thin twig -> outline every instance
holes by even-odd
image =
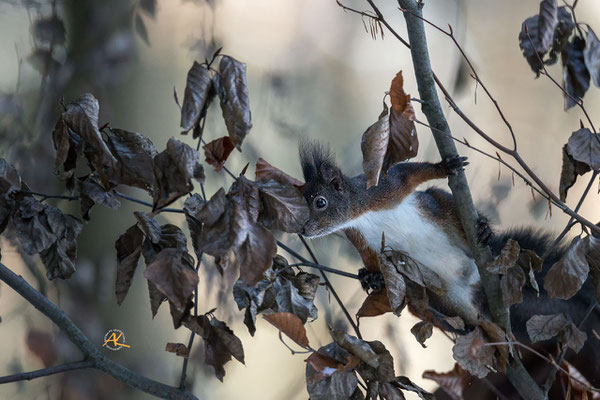
[[[91,343],[89,339],[62,310],[32,287],[21,277],[17,275],[0,262],[0,279],[19,294],[52,321],[61,331],[65,333],[69,340],[81,350],[85,358],[92,363],[91,367],[97,369],[134,388],[158,397],[169,399],[197,399],[191,393],[153,380],[143,376],[103,356],[96,346]]]
[[[68,363],[37,370],[28,372],[24,372],[6,376],[0,377],[0,384],[21,381],[25,380],[29,381],[33,379],[73,370],[89,368],[93,366],[93,360],[83,360],[81,361]]]
[[[489,342],[483,344],[483,347],[504,345],[505,346],[518,346],[534,354],[540,358],[551,364],[560,371],[567,375],[572,379],[576,381],[588,390],[600,393],[600,389],[594,387],[582,381],[577,377],[572,375],[566,370],[559,366],[556,361],[544,355],[531,347],[520,342],[514,341],[508,341],[504,342]]]
[[[350,314],[331,283],[329,279],[323,270],[320,270],[321,274],[324,280],[326,285],[332,294],[342,310],[346,318],[354,330],[358,338],[362,340],[362,336],[359,329],[357,325],[352,318]],[[302,235],[298,235],[301,241],[309,253],[311,257],[316,264],[320,264],[317,259],[312,250]]]
[[[317,269],[321,271],[329,272],[338,275],[354,279],[359,279],[358,275],[337,269],[329,267],[316,263],[311,262],[307,259],[283,243],[277,240],[277,245],[281,248],[289,253],[293,256],[303,262],[300,263],[289,265],[289,267],[298,266],[304,266]]]
[[[543,386],[546,395],[548,394],[553,384],[556,377],[557,368],[555,364],[547,377],[547,378]],[[581,322],[579,323],[578,328],[581,329],[586,320],[590,316],[594,309],[598,305],[598,301],[594,301],[590,306]],[[557,365],[561,365],[566,355],[568,348],[566,341],[561,347],[561,350],[556,362]]]

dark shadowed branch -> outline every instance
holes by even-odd
[[[53,322],[68,338],[74,344],[80,349],[84,356],[84,361],[49,368],[50,371],[39,370],[21,374],[21,380],[26,380],[70,370],[86,368],[94,368],[100,370],[131,387],[160,398],[169,399],[197,399],[192,393],[147,378],[117,363],[102,355],[98,348],[92,344],[86,335],[73,323],[69,317],[53,303],[28,284],[22,277],[17,275],[0,262],[0,279],[24,298]],[[13,375],[8,377],[0,378],[0,384],[5,379],[10,379],[16,377]],[[18,379],[12,379],[5,382],[12,382]]]

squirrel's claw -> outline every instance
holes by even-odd
[[[448,175],[455,175],[464,169],[465,166],[469,164],[466,157],[462,156],[456,156],[450,158],[444,159],[440,164],[445,170]]]
[[[487,218],[483,216],[479,216],[478,221],[478,232],[477,239],[479,243],[485,246],[489,244],[494,235],[494,234],[489,225]]]
[[[381,291],[385,287],[385,283],[381,272],[373,272],[369,271],[365,268],[361,268],[358,272],[359,279],[364,290],[368,293],[372,291],[377,292]]]

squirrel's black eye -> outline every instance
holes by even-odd
[[[320,196],[319,196],[315,198],[314,204],[315,208],[320,209],[324,209],[326,206],[327,208],[327,201],[324,197]]]

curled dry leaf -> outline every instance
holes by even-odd
[[[589,87],[590,81],[590,74],[586,66],[584,56],[585,40],[575,36],[566,48],[566,58],[563,62],[563,86],[566,93],[564,94],[565,104],[565,111],[576,105],[578,100],[583,98]]]
[[[586,45],[584,51],[584,56],[585,64],[591,76],[593,82],[596,87],[600,87],[600,42],[598,38],[589,25],[588,27],[586,41]]]
[[[509,239],[501,251],[501,253],[497,256],[488,264],[487,269],[489,272],[499,274],[506,274],[508,270],[514,266],[518,259],[520,252],[520,248],[519,243],[512,239]]]
[[[340,346],[350,353],[358,357],[362,361],[373,368],[378,368],[380,364],[380,361],[376,352],[370,347],[368,343],[364,341],[339,330],[332,330],[330,333],[334,341]]]
[[[539,16],[535,14],[535,16],[527,18],[522,24],[521,30],[518,37],[520,47],[525,58],[533,71],[536,75],[536,77],[539,77],[540,72],[543,68],[542,60],[544,56],[540,43],[539,30]]]
[[[433,271],[413,259],[407,254],[403,252],[391,250],[390,251],[386,250],[385,252],[387,258],[393,265],[398,272],[413,282],[428,289],[437,294],[443,295],[445,292],[441,278]]]
[[[587,334],[581,331],[563,314],[553,314],[551,315],[534,315],[527,321],[526,326],[528,334],[533,342],[548,340],[558,336],[559,340],[565,343],[576,352],[579,352],[583,346],[587,338]]]
[[[9,163],[4,159],[0,157],[0,194],[5,195],[21,189],[21,179],[17,171],[13,165]]]
[[[368,189],[372,186],[376,186],[378,183],[383,164],[383,161],[388,148],[390,132],[390,122],[387,105],[384,104],[384,109],[380,115],[378,121],[369,127],[362,136],[361,145],[361,149],[363,157],[363,170],[366,176],[366,188]]]
[[[246,80],[246,65],[228,56],[222,56],[219,67],[220,78],[217,89],[220,99],[221,110],[226,124],[229,135],[235,147],[239,150],[245,137],[249,132],[252,126],[248,90]]]
[[[278,254],[274,259],[272,268],[265,273],[265,278],[255,286],[249,285],[241,280],[237,281],[233,289],[234,298],[240,310],[245,308],[244,322],[252,336],[256,330],[256,318],[257,314],[270,311],[275,312],[289,312],[299,317],[302,323],[306,323],[309,318],[317,319],[317,310],[313,303],[319,283],[319,276],[303,272],[294,273],[293,269],[289,268],[286,260]]]
[[[108,132],[107,137],[107,145],[118,162],[113,171],[110,178],[112,182],[140,188],[152,194],[155,183],[155,179],[153,169],[153,160],[157,153],[152,141],[140,133],[111,128]]]
[[[39,253],[46,267],[48,279],[60,278],[65,279],[69,278],[75,270],[75,261],[77,249],[77,237],[81,231],[83,225],[77,219],[70,215],[63,214],[58,208],[40,202],[27,195],[18,205],[13,217],[13,221],[15,225],[17,236],[26,254],[34,254]]]
[[[358,365],[360,361],[357,357],[352,355],[335,343],[330,343],[317,351],[307,358],[306,375],[307,389],[311,399],[320,400],[345,400],[350,398],[357,388],[358,380],[354,370]]]
[[[208,106],[213,82],[209,70],[195,61],[188,72],[187,76],[183,102],[181,109],[181,118],[180,125],[183,130],[183,135],[196,126],[206,111],[205,110]]]
[[[386,171],[397,163],[414,157],[418,152],[419,143],[414,122],[415,118],[415,113],[410,100],[410,95],[404,93],[402,72],[400,71],[392,81],[390,91],[390,100],[392,106],[390,112],[389,121],[390,130],[388,148],[383,161],[383,171]]]
[[[490,322],[480,322],[482,323],[469,333],[458,337],[453,348],[453,356],[462,369],[466,370],[472,375],[483,378],[489,373],[489,366],[500,371],[505,371],[509,356],[508,347],[503,345],[487,346],[486,343],[497,342],[506,342],[506,336],[502,329]]]
[[[503,302],[506,307],[521,303],[523,300],[523,287],[526,281],[526,277],[524,271],[518,264],[509,269],[501,278],[500,283],[500,289],[502,294]],[[536,282],[534,278],[532,282]]]
[[[589,270],[589,266],[586,259],[586,242],[577,236],[571,243],[568,249],[559,261],[554,264],[549,270],[544,279],[544,288],[552,298],[569,299],[579,291],[588,276]]]
[[[118,209],[121,204],[118,198],[110,191],[106,190],[94,175],[88,175],[82,178],[77,178],[76,182],[76,186],[81,198],[81,212],[82,216],[85,220],[89,220],[89,213],[94,204],[99,204],[112,209]]]
[[[193,261],[187,252],[178,249],[168,248],[159,252],[144,272],[144,276],[156,286],[168,299],[177,309],[184,309],[188,299],[198,285],[199,279],[193,267]]]
[[[279,169],[273,166],[266,161],[262,158],[259,158],[256,164],[255,175],[256,181],[263,181],[274,180],[282,184],[286,184],[294,186],[301,191],[304,187],[305,183],[297,179],[292,177]]]
[[[154,174],[156,182],[156,186],[153,195],[153,211],[166,206],[182,196],[193,190],[192,177],[203,184],[205,178],[202,166],[199,162],[199,157],[198,152],[186,144],[172,137],[168,142],[166,150],[160,153],[154,157]]]
[[[558,23],[558,7],[557,0],[543,0],[540,4],[540,9],[538,23],[538,51],[543,54],[550,50],[553,43],[555,29]]]
[[[420,399],[425,400],[435,400],[435,396],[425,390],[414,383],[408,378],[404,376],[398,376],[393,383],[395,386],[399,387],[404,390],[410,391],[416,393]]]
[[[217,171],[221,170],[230,154],[233,150],[234,146],[229,136],[225,136],[220,138],[219,138],[212,141],[203,146],[204,152],[206,158],[205,161],[209,164],[215,167]]]
[[[403,276],[397,271],[395,265],[391,262],[390,258],[386,256],[382,253],[380,257],[380,266],[383,276],[385,284],[387,297],[388,297],[391,309],[396,316],[400,316],[401,312],[406,304],[407,287]]]
[[[91,93],[86,93],[80,98],[66,106],[66,110],[62,115],[63,120],[69,129],[81,136],[84,142],[84,154],[97,173],[98,173],[105,183],[109,180],[111,171],[116,166],[117,161],[103,140],[99,130],[98,124],[99,106],[97,99]]]
[[[357,313],[357,317],[373,317],[381,315],[393,311],[390,304],[391,304],[387,294],[387,290],[385,287],[382,291],[378,292],[371,292],[367,297],[361,306]]]
[[[139,226],[145,235],[149,238],[152,243],[157,244],[160,242],[162,234],[162,229],[157,220],[153,218],[151,214],[139,211],[135,211],[134,214],[138,222]]]
[[[472,380],[471,375],[460,367],[458,363],[455,363],[454,368],[450,371],[445,373],[441,373],[431,370],[424,371],[422,377],[425,379],[430,379],[436,382],[452,400],[463,400],[463,393],[466,388],[468,388]]]
[[[144,235],[137,225],[133,225],[115,241],[115,246],[117,253],[117,270],[115,288],[115,292],[118,305],[121,305],[126,296],[131,285],[140,256]]]
[[[600,169],[600,136],[591,132],[586,128],[582,128],[572,133],[572,134],[568,141],[567,148],[568,153],[577,161],[585,164],[595,170]]]
[[[433,330],[433,324],[429,322],[425,321],[420,321],[411,328],[411,332],[422,347],[426,349],[425,341],[432,336]]]
[[[288,312],[280,312],[262,316],[266,320],[286,335],[301,347],[305,348],[309,348],[309,343],[303,323],[298,316]]]
[[[189,353],[188,349],[185,344],[179,343],[172,343],[170,342],[166,344],[165,351],[169,352],[174,353],[178,356],[183,357],[188,357]]]
[[[225,374],[224,365],[234,357],[244,365],[244,351],[241,341],[225,323],[215,318],[209,318],[204,315],[201,316],[193,316],[183,323],[185,326],[203,338],[205,346],[205,362],[214,367],[216,377],[222,381]]]
[[[83,153],[83,141],[80,135],[70,130],[62,116],[61,116],[57,122],[52,133],[54,147],[56,152],[55,161],[55,170],[59,179],[66,181],[67,189],[72,190],[74,186],[74,175],[78,156]]]
[[[262,207],[259,220],[266,228],[279,230],[290,233],[299,233],[309,218],[309,210],[306,201],[297,188],[287,184],[282,184],[271,179],[270,181],[257,183]]]
[[[566,201],[568,191],[575,183],[578,175],[582,175],[590,171],[589,165],[579,161],[577,161],[569,154],[568,145],[563,145],[563,152],[562,165],[559,188],[559,195],[562,202]]]

